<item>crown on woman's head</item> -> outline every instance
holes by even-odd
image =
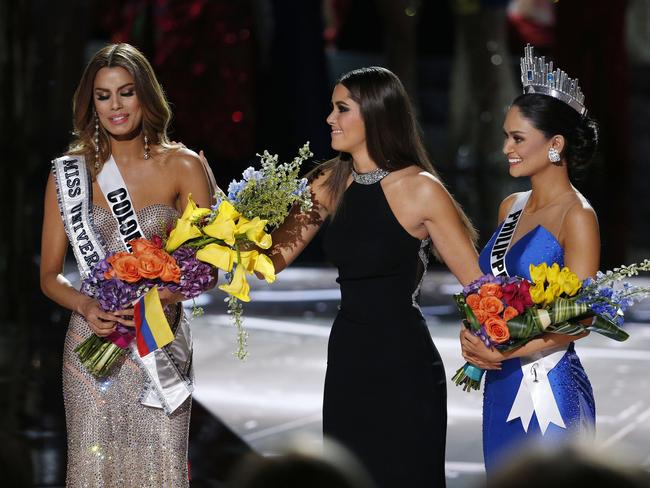
[[[533,48],[529,43],[525,48],[525,53],[521,60],[521,78],[523,86],[523,90],[525,94],[536,93],[547,95],[555,98],[567,104],[583,116],[588,111],[584,105],[584,96],[578,84],[578,79],[570,79],[565,72],[559,69],[553,70],[553,62],[546,63],[545,57],[537,57],[533,55]]]

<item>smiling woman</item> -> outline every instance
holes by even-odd
[[[445,481],[444,463],[447,420],[445,374],[442,361],[428,331],[417,302],[431,247],[462,283],[468,283],[480,274],[473,242],[475,231],[435,172],[425,152],[408,96],[398,77],[385,68],[371,67],[355,70],[341,77],[332,93],[332,111],[326,119],[331,128],[331,145],[340,155],[316,168],[311,175],[313,211],[304,215],[296,210],[273,235],[272,257],[276,271],[283,270],[312,239],[325,219],[331,220],[323,244],[330,259],[338,268],[342,302],[330,333],[323,410],[323,433],[341,442],[358,456],[379,487],[444,487]]]
[[[563,72],[549,70],[544,58],[533,57],[529,46],[522,61],[524,93],[515,99],[505,118],[503,152],[507,157],[511,177],[529,177],[533,189],[506,197],[499,210],[499,227],[479,256],[481,270],[487,274],[517,276],[529,279],[534,266],[545,263],[553,269],[568,268],[582,280],[595,275],[599,265],[600,241],[596,215],[589,203],[571,184],[570,173],[586,164],[594,154],[597,142],[597,125],[587,115],[577,80],[572,80]],[[578,435],[591,435],[595,424],[595,407],[591,385],[576,353],[573,341],[582,337],[547,333],[521,347],[505,352],[486,347],[478,337],[463,329],[461,333],[461,345],[466,360],[487,371],[483,407],[483,443],[486,468],[490,475],[500,464],[511,461],[511,455],[531,440],[553,442],[553,447]],[[528,387],[527,380],[534,377],[535,385]]]
[[[171,144],[166,133],[172,113],[148,61],[136,48],[127,44],[112,44],[97,52],[87,66],[73,98],[74,138],[66,155],[54,160],[46,191],[41,254],[41,288],[48,297],[72,312],[64,347],[63,382],[68,444],[68,464],[66,486],[136,486],[141,487],[188,486],[187,445],[192,386],[190,329],[179,302],[183,296],[164,290],[159,294],[175,336],[171,345],[152,354],[153,367],[134,353],[109,371],[108,375],[98,380],[84,368],[74,349],[92,334],[110,339],[117,328],[133,327],[133,308],[111,312],[103,311],[97,299],[75,290],[62,274],[67,247],[71,244],[82,279],[88,277],[95,264],[109,253],[126,251],[134,237],[159,237],[184,209],[189,195],[202,207],[210,206],[214,192],[212,175],[196,155],[179,144]]]

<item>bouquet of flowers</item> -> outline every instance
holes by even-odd
[[[496,277],[488,273],[464,288],[462,293],[454,296],[458,308],[465,319],[466,326],[488,346],[506,351],[519,347],[546,332],[571,335],[579,335],[587,331],[594,331],[617,341],[625,341],[629,336],[621,327],[624,322],[624,310],[634,303],[650,296],[650,288],[632,286],[628,283],[616,286],[622,279],[650,270],[650,259],[638,264],[625,266],[603,273],[599,272],[596,278],[582,281],[566,267],[561,268],[556,262],[550,266],[545,263],[530,266],[531,281],[518,277]],[[466,362],[452,378],[456,385],[463,385],[464,391],[479,390],[484,370]]]
[[[81,291],[86,295],[95,297],[103,310],[111,312],[130,307],[136,300],[155,287],[168,289],[174,292],[180,291],[187,298],[192,298],[214,286],[215,278],[212,272],[212,267],[199,261],[182,250],[169,254],[163,249],[164,241],[160,236],[153,236],[151,240],[141,238],[130,241],[132,252],[119,252],[109,254],[94,267],[90,275],[82,282]],[[118,324],[115,331],[105,339],[99,337],[93,334],[75,349],[84,367],[92,374],[98,377],[105,376],[117,359],[121,357],[135,336],[134,329]]]
[[[301,164],[312,155],[307,142],[299,151],[299,156],[289,163],[279,164],[277,155],[270,155],[266,150],[261,156],[261,169],[248,168],[243,173],[243,180],[231,182],[227,195],[220,191],[216,196],[217,204],[210,208],[198,208],[190,195],[184,212],[166,237],[153,236],[151,240],[142,238],[131,241],[132,252],[121,252],[109,254],[94,267],[92,272],[82,283],[81,292],[96,298],[103,310],[111,312],[126,308],[155,287],[181,293],[186,299],[193,298],[214,287],[216,280],[215,268],[226,271],[228,283],[218,287],[229,295],[226,300],[238,332],[238,348],[235,354],[241,359],[246,358],[246,333],[243,328],[241,302],[250,301],[246,274],[259,273],[270,283],[275,280],[275,271],[271,260],[253,247],[268,249],[272,242],[269,232],[284,221],[293,205],[297,203],[302,211],[309,211],[312,205],[310,188],[306,179],[298,177]],[[84,367],[96,377],[104,377],[123,354],[135,336],[133,329],[118,324],[115,331],[105,339],[93,334],[75,349]],[[200,314],[201,310],[194,306],[193,314]]]
[[[265,151],[260,155],[261,169],[247,168],[243,173],[243,180],[230,182],[227,194],[220,192],[216,195],[217,204],[210,208],[198,208],[190,197],[185,211],[171,232],[165,246],[167,252],[193,256],[199,261],[225,271],[228,283],[218,287],[229,295],[226,299],[229,312],[237,329],[238,348],[235,354],[240,360],[247,357],[246,344],[247,335],[242,322],[243,302],[250,301],[247,275],[257,273],[271,284],[275,279],[275,269],[269,257],[254,248],[269,249],[272,243],[270,232],[284,221],[293,206],[298,204],[304,213],[312,208],[311,191],[306,179],[297,177],[302,163],[313,155],[307,142],[299,151],[299,155],[290,162],[279,164],[277,155],[272,155]]]

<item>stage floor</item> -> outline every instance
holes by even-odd
[[[272,287],[253,282],[252,301],[245,309],[245,324],[249,334],[248,346],[249,358],[243,362],[234,357],[235,333],[226,314],[221,292],[213,292],[202,300],[206,315],[193,319],[192,326],[195,349],[196,398],[259,452],[265,455],[278,454],[297,440],[318,445],[322,443],[321,422],[322,393],[326,364],[326,348],[331,323],[336,312],[339,295],[335,270],[328,268],[295,268],[283,272]],[[593,385],[597,406],[597,425],[596,446],[650,468],[650,380],[647,374],[650,363],[650,304],[631,310],[627,327],[631,337],[626,343],[615,343],[596,334],[579,341],[576,348]],[[474,487],[484,475],[481,441],[481,392],[466,393],[448,381],[447,475],[449,488]],[[449,273],[428,272],[423,287],[422,306],[432,337],[443,358],[448,378],[463,364],[458,341],[459,324],[450,297],[459,287]],[[401,419],[386,419],[397,422]]]

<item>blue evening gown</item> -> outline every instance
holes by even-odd
[[[520,358],[514,358],[502,362],[502,370],[487,370],[484,391],[483,414],[483,445],[486,470],[488,474],[511,459],[513,453],[525,442],[534,441],[546,443],[559,443],[580,435],[593,434],[595,423],[595,404],[591,384],[574,348],[574,343],[570,343],[561,359],[548,373],[548,379],[560,413],[566,429],[551,422],[543,435],[535,412],[533,414],[526,433],[521,418],[507,420],[523,377]],[[564,252],[556,238],[544,226],[537,226],[512,245],[506,255],[506,264],[510,276],[520,276],[530,280],[529,265],[545,262],[550,265],[555,262],[563,266]],[[497,230],[480,254],[479,263],[483,273],[490,273],[490,253],[501,226]],[[553,352],[541,351],[544,355]]]

